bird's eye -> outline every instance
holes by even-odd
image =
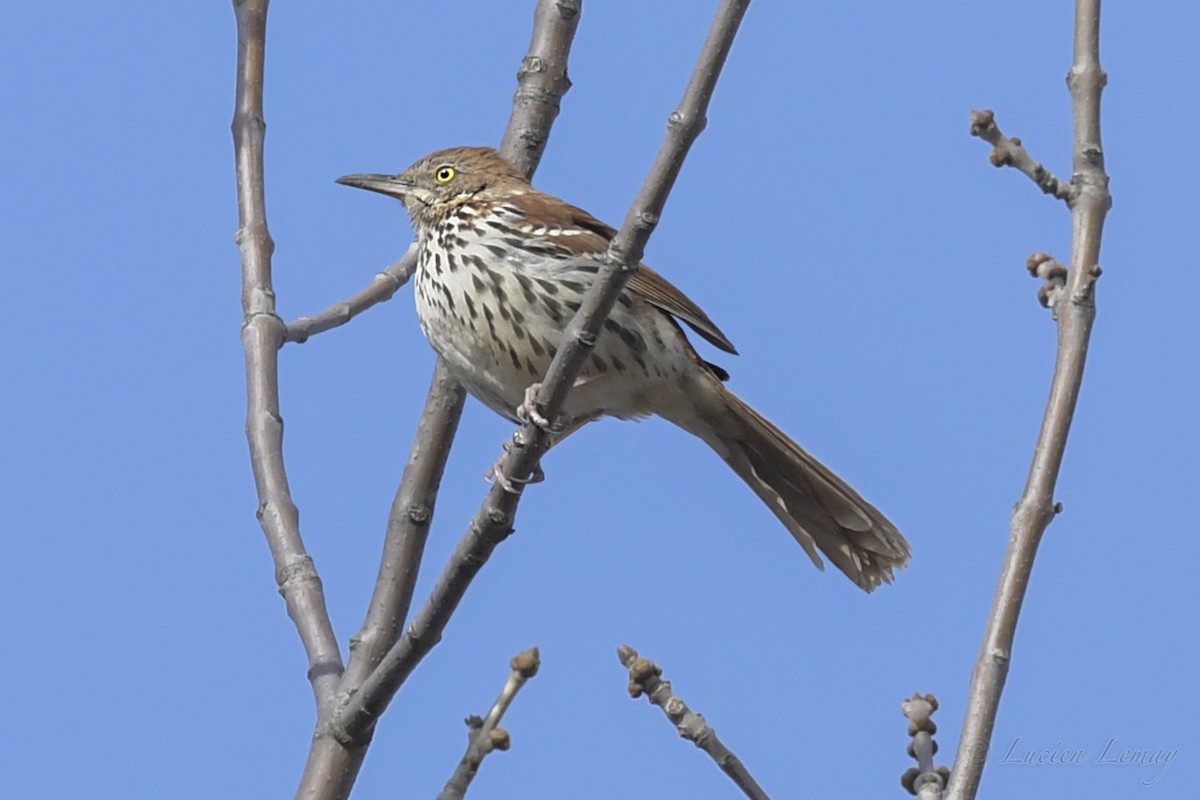
[[[445,184],[451,181],[455,176],[456,172],[451,166],[441,166],[435,171],[434,176],[436,181],[441,184]]]

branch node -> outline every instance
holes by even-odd
[[[1099,165],[1103,163],[1103,150],[1099,143],[1085,143],[1081,148],[1080,152],[1087,161],[1094,165]]]
[[[902,702],[902,711],[909,721],[907,728],[907,735],[911,737],[921,732],[936,734],[937,730],[936,724],[932,719],[932,714],[938,709],[939,705],[935,695],[931,693],[924,694],[916,693],[911,697]]]
[[[629,672],[629,682],[628,691],[632,698],[636,698],[648,693],[658,684],[662,672],[661,668],[647,659],[639,657],[634,650],[632,658],[624,662]]]
[[[673,696],[666,699],[662,704],[663,711],[670,719],[678,724],[682,729],[682,722],[688,714],[688,707],[680,698]],[[704,718],[700,715],[696,713],[694,722],[702,723]],[[702,724],[698,726],[689,726],[689,730],[693,730],[699,727],[703,727]],[[693,739],[698,733],[697,729],[691,734]],[[670,686],[669,682],[664,681],[665,686]],[[681,735],[686,735],[681,730]]]
[[[547,67],[545,61],[538,56],[534,55],[528,55],[522,61],[517,73],[517,79],[520,80],[528,76],[540,73],[545,71]]]
[[[1094,264],[1088,271],[1086,276],[1081,282],[1072,298],[1072,303],[1078,306],[1090,306],[1094,301],[1094,291],[1096,282],[1101,275],[1102,271],[1098,264]]]
[[[994,118],[994,111],[987,109],[973,110],[969,114],[970,134],[973,137],[988,139],[986,131],[995,127]]]
[[[1039,288],[1037,295],[1040,304],[1052,311],[1052,316],[1057,319],[1057,304],[1066,285],[1068,274],[1067,268],[1050,255],[1042,252],[1033,253],[1027,260],[1026,267],[1032,277],[1043,279],[1043,284]]]
[[[367,717],[369,722],[356,727],[357,733],[352,733],[345,725],[340,710],[350,698],[352,693],[342,692],[335,697],[335,710],[328,720],[325,726],[325,732],[347,750],[355,750],[367,747],[371,742],[375,728],[375,718]]]
[[[510,663],[511,669],[525,679],[533,677],[537,674],[540,666],[540,653],[538,647],[533,647],[515,656]]]
[[[245,315],[243,323],[243,330],[258,321],[263,321],[275,328],[276,332],[285,331],[286,327],[282,320],[274,310],[274,292],[269,289],[261,289],[255,293],[260,302],[260,307],[249,310]]]
[[[917,693],[902,703],[902,711],[908,719],[907,733],[912,739],[906,749],[907,754],[918,762],[918,766],[909,768],[901,777],[901,785],[914,797],[928,786],[934,797],[939,796],[949,777],[949,770],[945,767],[934,767],[932,760],[939,748],[933,737],[938,729],[931,716],[938,709],[938,701],[932,693],[925,694]]]
[[[276,580],[279,592],[284,594],[295,585],[313,581],[319,589],[321,582],[312,558],[309,554],[305,553],[293,557],[276,571]]]
[[[511,745],[511,737],[508,731],[502,728],[497,728],[489,732],[487,739],[491,749],[495,750],[506,751],[510,749]]]
[[[319,679],[327,677],[338,679],[343,675],[345,670],[343,665],[339,659],[330,658],[326,660],[315,662],[306,670],[306,678],[311,682],[315,682]]]
[[[471,782],[480,768],[485,757],[495,750],[507,751],[511,745],[511,737],[507,730],[499,727],[499,723],[527,679],[535,674],[538,660],[538,649],[533,647],[514,657],[510,662],[513,671],[486,716],[470,715],[465,720],[468,730],[468,741],[466,750],[444,788],[438,796],[439,800],[462,800]]]
[[[735,754],[722,743],[713,729],[698,712],[692,711],[683,700],[674,694],[670,682],[660,679],[662,671],[656,664],[642,657],[629,645],[621,645],[618,649],[618,657],[629,672],[629,694],[635,698],[645,694],[651,703],[658,706],[675,726],[680,736],[690,741],[710,756],[721,769],[742,791],[750,800],[767,800],[767,796]]]

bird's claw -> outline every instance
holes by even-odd
[[[551,421],[541,414],[537,407],[537,396],[541,386],[541,383],[533,383],[525,389],[523,402],[516,408],[516,416],[523,422],[531,422],[539,428],[547,432],[554,432]]]
[[[507,493],[515,495],[521,495],[524,481],[514,480],[508,478],[503,472],[500,467],[500,460],[485,473],[485,479],[490,482],[494,481]]]
[[[503,463],[506,456],[501,456],[485,473],[485,480],[492,481],[500,485],[505,492],[516,495],[521,494],[525,485],[543,482],[545,478],[545,474],[540,465],[540,461],[535,463],[529,476],[525,478],[510,478],[503,472]],[[511,450],[512,442],[506,441],[502,444],[506,454]]]

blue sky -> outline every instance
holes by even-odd
[[[733,372],[733,388],[841,473],[897,522],[913,544],[913,566],[869,598],[832,570],[820,575],[779,524],[704,446],[662,422],[595,424],[545,460],[549,481],[527,493],[515,535],[495,552],[435,650],[403,688],[380,727],[359,783],[360,797],[434,796],[462,753],[465,715],[487,711],[515,653],[538,644],[544,665],[506,717],[514,749],[488,758],[473,789],[478,797],[737,797],[731,784],[642,700],[628,700],[615,646],[627,642],[654,660],[775,797],[898,797],[906,742],[899,702],[916,689],[938,694],[942,763],[951,759],[973,661],[1046,395],[1055,331],[1022,264],[1035,249],[1068,257],[1069,215],[1016,171],[990,168],[985,145],[966,134],[970,108],[994,107],[1001,127],[1064,178],[1069,175],[1070,107],[1063,79],[1070,62],[1071,4],[1019,0],[1004,9],[969,3],[756,3],[750,8],[709,115],[645,257],[716,319],[743,355],[705,354]],[[0,738],[0,794],[22,798],[266,798],[292,795],[314,716],[299,643],[275,589],[246,458],[235,201],[230,136],[235,40],[229,3],[96,4],[65,0],[0,7],[0,97],[6,106],[0,203],[8,255],[4,272],[0,598],[8,724]],[[1066,509],[1048,531],[1035,571],[981,797],[1185,798],[1197,782],[1195,596],[1197,458],[1195,109],[1197,9],[1173,0],[1151,5],[1108,3],[1103,12],[1104,138],[1114,199],[1102,251],[1099,313],[1083,392],[1057,496]],[[276,4],[270,16],[266,99],[268,202],[280,312],[289,319],[351,294],[406,247],[411,234],[398,204],[332,183],[347,172],[395,172],[433,148],[498,142],[528,39],[532,3]],[[362,620],[386,516],[433,365],[406,291],[348,325],[281,354],[286,456],[303,526],[343,643]],[[570,65],[573,84],[535,183],[616,224],[636,192],[695,59],[714,3],[587,3]],[[481,476],[512,426],[471,402],[447,474],[417,596],[423,597],[486,489]],[[1096,763],[1110,749],[1178,750],[1170,768]],[[1083,751],[1082,763],[1037,766],[1000,763],[1012,751]]]

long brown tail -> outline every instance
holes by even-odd
[[[874,506],[769,421],[714,379],[706,385],[717,393],[703,392],[707,397],[691,406],[696,414],[680,418],[670,414],[672,421],[706,441],[779,518],[820,570],[825,567],[816,549],[868,593],[884,582],[892,582],[893,568],[906,566],[910,555],[909,545],[894,525]]]

